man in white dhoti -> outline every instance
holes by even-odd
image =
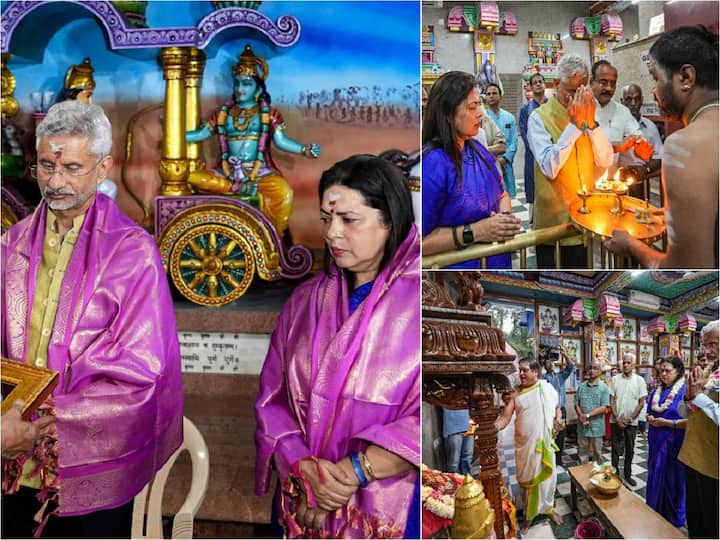
[[[562,523],[562,516],[554,513],[554,496],[557,480],[555,453],[558,449],[554,441],[555,433],[562,429],[563,423],[557,391],[546,381],[540,379],[540,367],[536,360],[522,359],[518,362],[519,368],[520,386],[510,394],[504,394],[505,406],[501,415],[495,423],[497,429],[502,430],[508,425],[515,413],[515,444],[516,474],[519,485],[523,488],[525,517],[520,526],[521,532],[525,533],[536,516],[546,514],[557,524]]]

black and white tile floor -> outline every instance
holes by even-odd
[[[530,230],[531,226],[530,221],[529,206],[526,200],[524,185],[524,178],[516,178],[516,187],[517,191],[516,196],[512,198],[512,208],[513,214],[521,220],[522,224],[522,231]],[[534,249],[528,251],[527,256],[527,268],[537,268]],[[519,252],[512,253],[512,264],[514,269],[520,269],[520,259]]]
[[[558,478],[555,496],[555,511],[563,517],[563,523],[558,526],[545,517],[538,518],[522,538],[536,538],[559,539],[574,538],[577,524],[593,515],[592,509],[582,496],[578,495],[578,508],[574,513],[571,509],[570,478],[566,468],[581,464],[578,454],[576,438],[572,435],[566,438],[562,465],[558,467]],[[515,474],[516,468],[514,450],[514,424],[512,421],[498,436],[498,449],[500,457],[500,466],[505,484],[509,487],[518,507],[520,499],[520,491]],[[644,501],[646,488],[648,451],[646,437],[638,434],[636,440],[632,471],[636,486],[625,485]],[[611,453],[609,444],[603,448],[602,454],[604,461],[611,462]],[[623,470],[624,458],[620,457],[620,469]],[[523,518],[518,514],[518,523]],[[587,462],[587,457],[583,457],[583,463]]]

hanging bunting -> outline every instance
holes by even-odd
[[[586,32],[587,30],[587,35],[591,37],[599,34],[601,30],[601,17],[599,16],[584,17]]]
[[[585,24],[585,17],[576,17],[571,24],[570,34],[573,39],[587,39],[588,37]]]
[[[508,11],[501,11],[500,21],[500,25],[499,29],[496,33],[507,35],[513,35],[517,34],[519,28],[517,22],[516,18],[514,14]]]
[[[469,28],[472,29],[476,28],[478,26],[478,22],[477,9],[472,5],[463,6],[463,13],[466,20]]]
[[[498,28],[500,21],[500,11],[496,2],[478,2],[479,12],[475,10],[476,23],[480,26],[492,30]]]
[[[583,299],[583,304],[585,316],[586,321],[592,321],[596,319],[598,315],[598,299]]]
[[[608,323],[612,323],[615,319],[621,315],[619,302],[618,298],[612,295],[605,294],[600,297],[599,308],[599,316],[601,320]]]
[[[656,336],[662,333],[665,333],[666,331],[665,317],[661,315],[651,320],[648,326],[648,333],[653,336]]]
[[[577,299],[579,300],[574,301],[568,310],[565,311],[563,318],[563,324],[567,326],[574,327],[578,324],[585,321],[585,312],[582,299]]]
[[[675,314],[676,315],[664,315],[665,321],[666,332],[671,333],[677,332],[679,319],[679,315]]]
[[[685,334],[688,334],[695,331],[697,328],[697,322],[694,316],[690,312],[686,312],[680,317],[678,325],[680,330]]]
[[[602,14],[601,21],[601,32],[604,36],[608,36],[612,41],[619,41],[623,35],[623,24],[619,15],[615,13]]]

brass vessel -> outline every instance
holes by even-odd
[[[474,479],[470,475],[466,475],[462,485],[455,494],[455,510],[450,532],[452,538],[487,538],[493,528],[495,520],[495,512],[490,508],[490,504],[484,494],[484,490],[481,482]]]

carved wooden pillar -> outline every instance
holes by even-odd
[[[494,392],[500,393],[511,389],[507,376],[514,371],[513,355],[505,353],[505,341],[503,331],[490,327],[491,319],[489,315],[481,312],[482,288],[477,274],[468,272],[452,274],[458,285],[458,301],[452,301],[441,282],[450,274],[440,275],[437,281],[423,279],[423,316],[422,320],[423,354],[423,400],[450,409],[469,409],[471,417],[478,427],[475,433],[474,456],[478,458],[481,466],[480,476],[486,496],[495,512],[495,533],[498,538],[504,538],[504,523],[501,503],[499,462],[497,451],[497,431],[493,425],[500,410],[494,403]]]
[[[494,424],[498,416],[498,409],[493,403],[492,376],[477,376],[472,398],[470,402],[470,416],[477,425],[474,440],[474,456],[478,457],[481,468],[480,476],[486,496],[496,513],[495,531],[498,538],[504,538],[504,526],[501,496],[501,474],[499,468],[499,458],[497,450],[498,432]],[[503,377],[504,381],[498,380],[500,387],[509,386],[507,379]]]

